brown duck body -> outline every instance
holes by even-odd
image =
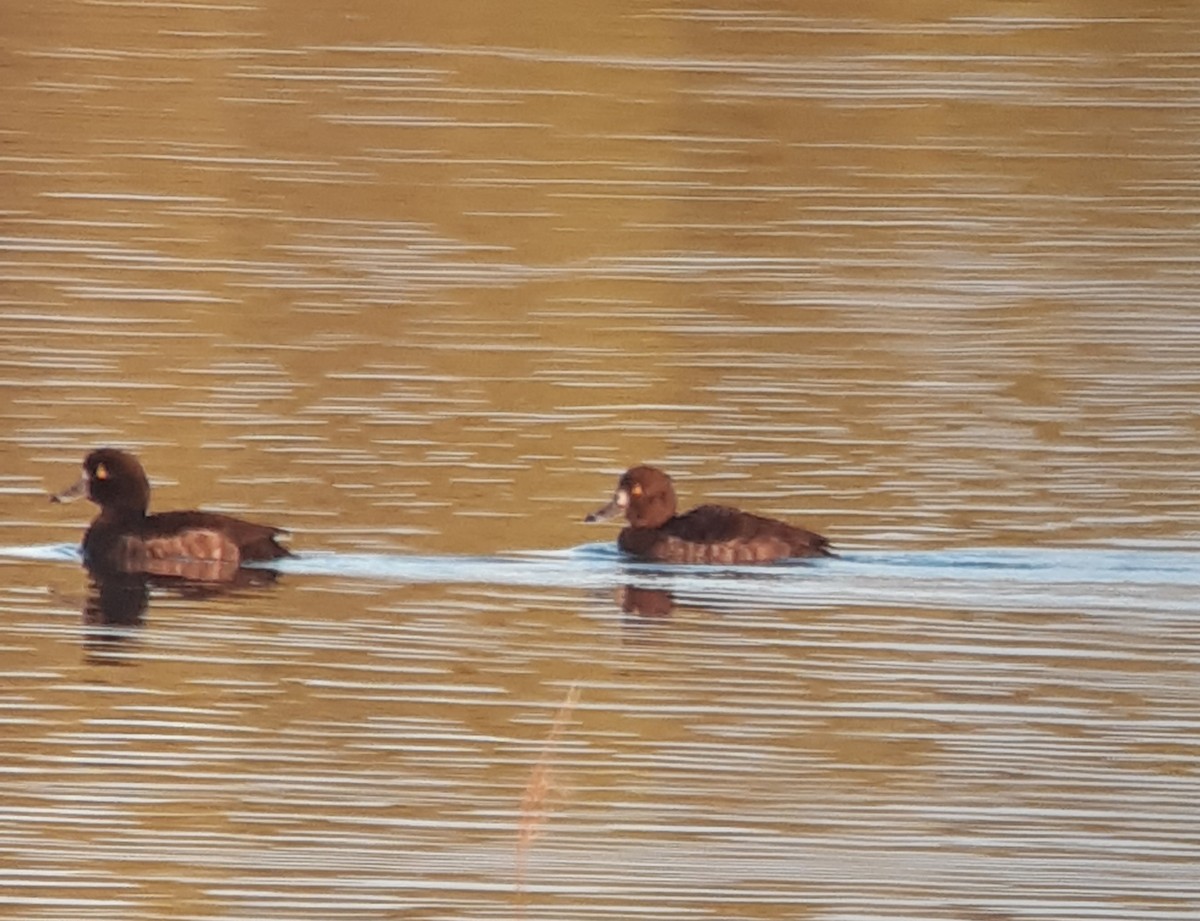
[[[276,541],[281,529],[250,522],[230,516],[200,511],[175,511],[148,515],[135,520],[101,513],[85,533],[82,546],[84,558],[89,565],[107,570],[176,576],[203,581],[223,581],[245,562],[274,560],[291,554]]]
[[[829,541],[821,535],[784,522],[720,505],[701,505],[681,515],[675,515],[676,500],[671,478],[658,468],[643,466],[633,467],[624,474],[610,504],[587,518],[595,521],[624,511],[629,524],[618,536],[618,546],[622,551],[644,560],[673,563],[720,564],[764,563],[786,558],[832,556]]]
[[[171,576],[201,581],[228,581],[244,562],[272,560],[291,555],[277,540],[283,530],[222,514],[193,510],[148,514],[149,482],[139,461],[127,452],[107,448],[94,451],[85,459],[82,479],[74,486],[51,499],[65,502],[85,494],[100,506],[100,511],[86,532],[81,546],[86,565],[103,571]]]
[[[721,505],[701,505],[682,515],[674,516],[656,528],[627,526],[618,536],[618,547],[626,553],[651,561],[708,564],[762,563],[790,557],[826,556],[831,554],[828,540],[820,535],[784,522]]]

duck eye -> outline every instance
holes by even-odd
[[[643,488],[640,484],[636,483],[631,486],[630,492],[634,497],[641,496],[643,492]]]
[[[98,464],[94,472],[94,478],[101,480],[105,480],[109,477],[109,473],[105,465],[101,463],[102,464]]]

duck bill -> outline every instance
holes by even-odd
[[[608,504],[586,516],[584,521],[589,523],[606,520],[616,516],[624,511],[628,504],[628,496],[623,490],[619,490]]]
[[[52,503],[68,503],[86,496],[88,491],[88,479],[85,473],[77,482],[58,493],[51,494],[49,498]]]

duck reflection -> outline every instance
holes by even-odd
[[[727,614],[762,599],[764,583],[777,585],[784,581],[803,579],[809,571],[808,561],[802,561],[785,569],[753,567],[710,568],[704,571],[689,573],[687,579],[679,579],[669,590],[657,575],[625,571],[626,580],[613,591],[613,598],[629,623],[669,620],[678,609],[696,610],[719,615]]]
[[[665,590],[641,587],[626,583],[615,591],[615,599],[620,606],[623,613],[632,617],[649,619],[669,617],[675,605],[674,594]]]
[[[83,623],[88,629],[87,635],[90,640],[94,635],[101,640],[119,639],[124,632],[143,625],[149,602],[149,579],[141,574],[93,574],[89,578],[89,592],[83,608]]]
[[[166,593],[191,600],[204,601],[273,585],[279,577],[275,571],[238,568],[219,579],[205,578],[213,574],[208,566],[200,565],[193,567],[180,565],[175,574],[159,574],[86,566],[89,578],[89,590],[83,606],[84,644],[91,660],[111,664],[119,661],[117,655],[136,639],[145,624],[152,598],[157,594]]]

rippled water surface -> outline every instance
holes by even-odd
[[[1200,11],[1187,4],[607,4],[195,4],[10,2],[0,152],[0,775],[0,915],[24,918],[301,918],[1192,919],[1200,916],[1200,224]],[[180,584],[92,586],[74,548],[91,510],[45,502],[101,443],[136,450],[150,471],[158,509],[204,506],[286,526],[298,555],[225,590]],[[685,505],[718,500],[802,523],[834,539],[839,558],[738,570],[637,565],[615,554],[615,527],[581,523],[633,462],[670,469]]]

